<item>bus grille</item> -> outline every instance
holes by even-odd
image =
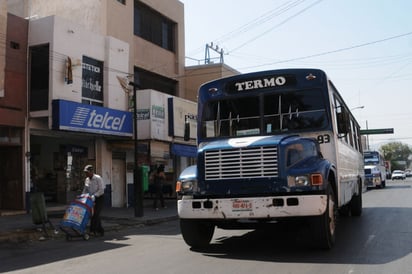
[[[257,178],[278,176],[278,160],[277,149],[276,145],[271,147],[264,147],[242,148],[205,151],[205,179],[208,180],[224,179],[245,178]]]

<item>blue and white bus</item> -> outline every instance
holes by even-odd
[[[189,246],[198,247],[208,245],[212,239],[215,227],[224,228],[242,227],[249,228],[262,224],[292,220],[300,220],[307,223],[313,240],[319,247],[329,249],[334,245],[336,224],[338,213],[360,216],[362,211],[362,193],[365,188],[362,149],[360,139],[360,128],[338,91],[324,72],[318,69],[284,69],[238,75],[205,83],[200,87],[198,95],[197,166],[192,166],[183,171],[177,183],[178,211],[183,238]]]
[[[386,186],[386,166],[384,158],[382,154],[378,151],[364,151],[364,161],[365,179],[366,187],[383,188]]]

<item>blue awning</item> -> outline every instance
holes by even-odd
[[[171,153],[174,155],[179,156],[190,157],[195,158],[197,153],[197,148],[198,147],[194,146],[179,144],[172,144],[171,149]]]

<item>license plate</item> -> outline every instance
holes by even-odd
[[[252,206],[252,202],[248,200],[236,200],[232,201],[232,211],[252,211],[253,207]]]

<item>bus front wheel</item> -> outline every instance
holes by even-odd
[[[335,239],[336,223],[338,211],[336,200],[332,187],[329,185],[326,191],[327,197],[327,204],[326,211],[321,215],[313,218],[311,225],[311,235],[313,235],[313,239],[315,246],[324,249],[331,249],[335,243]]]
[[[199,248],[206,247],[210,242],[213,236],[215,227],[214,225],[202,220],[186,219],[180,219],[180,225],[182,236],[186,244],[194,248]]]

